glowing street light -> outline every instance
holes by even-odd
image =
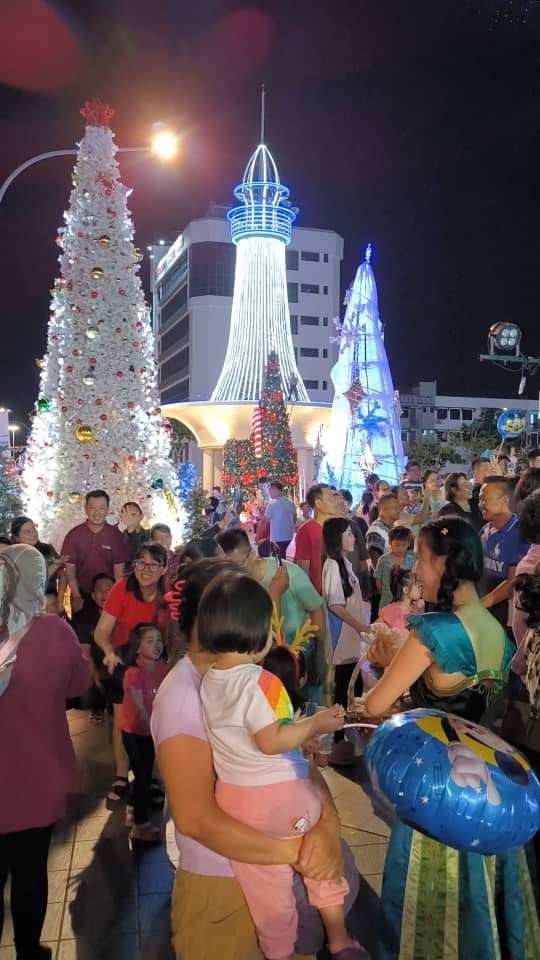
[[[176,155],[178,144],[178,137],[172,132],[163,127],[155,134],[150,143],[144,146],[132,147],[118,147],[116,153],[136,152],[153,154],[162,160],[170,160]],[[18,166],[5,180],[0,187],[0,205],[8,188],[19,174],[40,161],[59,156],[78,155],[78,149],[63,149],[45,152],[32,157]]]
[[[178,137],[172,132],[165,129],[161,130],[153,137],[150,148],[152,152],[162,160],[168,160],[174,158],[178,149]]]

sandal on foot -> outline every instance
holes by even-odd
[[[110,790],[107,795],[107,800],[114,802],[120,801],[124,798],[129,786],[129,782],[127,777],[119,776],[114,779]]]
[[[141,824],[134,824],[130,833],[130,838],[133,840],[137,840],[146,843],[159,843],[162,838],[162,832],[160,827],[153,825],[149,822]]]
[[[359,943],[356,947],[348,947],[334,953],[329,953],[331,960],[371,960],[370,955]]]

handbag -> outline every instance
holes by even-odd
[[[502,738],[514,745],[526,751],[540,755],[540,690],[533,704],[520,701],[510,701],[502,724],[501,733]]]

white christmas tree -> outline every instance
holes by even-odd
[[[47,353],[41,362],[40,392],[28,447],[22,487],[28,513],[39,525],[40,537],[58,542],[70,527],[81,521],[81,507],[86,491],[103,488],[111,495],[111,512],[117,516],[125,500],[138,501],[148,522],[168,522],[177,541],[183,524],[183,512],[175,497],[176,479],[170,458],[169,428],[161,416],[152,330],[138,271],[142,254],[133,246],[133,224],[126,200],[131,192],[120,181],[114,137],[109,125],[114,110],[97,100],[87,102],[81,112],[88,125],[78,151],[68,212],[64,213],[65,226],[58,231],[61,271],[52,291]]]

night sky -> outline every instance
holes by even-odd
[[[0,180],[32,154],[74,145],[84,131],[79,109],[85,99],[98,95],[117,109],[112,124],[119,147],[145,143],[154,121],[172,123],[182,135],[181,157],[169,168],[143,156],[119,157],[123,179],[134,190],[130,203],[140,248],[162,237],[173,240],[190,218],[204,214],[210,200],[228,201],[258,138],[259,84],[267,87],[267,141],[300,214],[297,224],[335,229],[346,239],[342,283],[348,285],[367,242],[372,240],[381,311],[395,383],[403,391],[417,379],[437,379],[440,392],[516,396],[519,378],[479,363],[490,324],[500,320],[517,321],[524,333],[523,350],[539,354],[540,202],[540,0],[455,0],[259,0],[249,6],[229,0],[81,0],[45,4],[40,0],[0,0]],[[50,287],[57,272],[56,230],[68,201],[74,158],[59,158],[37,165],[14,182],[0,208],[1,319],[0,400],[22,424],[36,399],[39,373],[34,361],[45,349]],[[528,396],[536,396],[540,378],[529,382]],[[148,261],[143,262],[141,275],[147,287]]]

